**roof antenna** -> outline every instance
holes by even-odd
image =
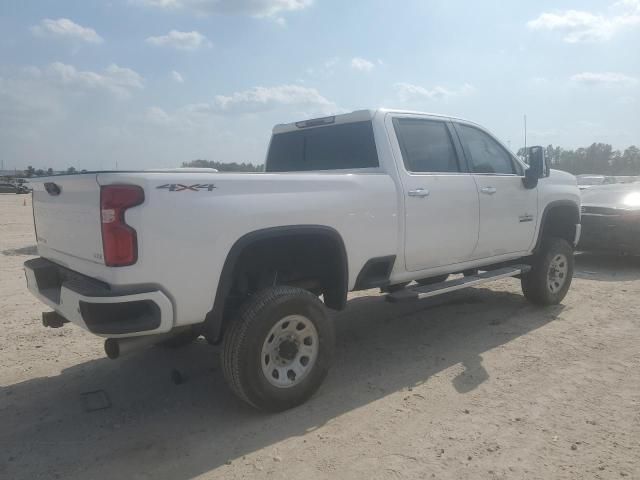
[[[527,158],[527,116],[528,115],[524,114],[524,144],[525,158]]]

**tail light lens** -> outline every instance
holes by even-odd
[[[125,222],[125,211],[144,202],[144,192],[141,187],[132,185],[108,185],[102,187],[100,196],[103,251],[105,265],[113,267],[132,265],[137,261],[137,238],[136,231]]]

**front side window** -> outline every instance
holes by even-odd
[[[406,169],[411,172],[459,172],[460,170],[456,153],[447,125],[441,121],[407,118],[394,118],[394,128],[401,147],[403,159]]]
[[[465,145],[471,168],[474,173],[504,174],[515,174],[514,165],[510,155],[496,140],[484,132],[476,128],[470,126],[458,124],[456,127],[463,143]]]

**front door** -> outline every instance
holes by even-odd
[[[478,240],[479,217],[477,189],[472,175],[463,171],[459,151],[454,145],[452,134],[455,133],[447,122],[440,119],[411,116],[393,117],[392,124],[398,141],[396,154],[403,160],[399,162],[400,175],[403,188],[405,209],[405,266],[408,271],[415,271],[464,262],[470,259]]]
[[[496,140],[487,133],[474,126],[456,123],[455,127],[458,132],[477,186],[480,205],[480,226],[478,243],[473,254],[473,258],[484,258],[529,251],[533,241],[538,212],[537,188],[526,190],[522,181],[523,169],[508,151]]]

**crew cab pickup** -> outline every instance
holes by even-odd
[[[525,297],[538,305],[556,304],[565,297],[573,275],[573,248],[580,234],[580,193],[573,175],[550,169],[539,146],[529,149],[528,166],[481,126],[463,119],[381,108],[275,126],[263,173],[216,173],[209,170],[107,171],[33,179],[33,210],[39,258],[25,262],[28,289],[54,311],[43,313],[43,324],[56,328],[69,321],[105,339],[105,352],[112,359],[140,347],[159,343],[180,344],[202,335],[211,343],[222,343],[222,366],[229,385],[240,398],[259,409],[277,411],[301,404],[318,389],[331,363],[335,335],[327,310],[345,308],[348,291],[381,288],[391,302],[410,301],[504,277],[519,276]]]

